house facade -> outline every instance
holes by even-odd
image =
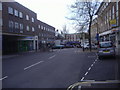
[[[115,44],[116,48],[116,53],[119,54],[120,52],[119,53],[120,49],[120,3],[119,1],[117,2],[102,2],[96,14],[98,15],[98,27],[99,35],[100,39],[98,40],[103,41],[111,41]]]

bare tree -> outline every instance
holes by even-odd
[[[97,10],[99,5],[100,5],[100,2],[95,2],[95,0],[90,0],[92,1],[88,0],[84,0],[84,2],[82,1],[81,3],[81,0],[76,0],[74,4],[72,4],[70,8],[71,10],[72,16],[68,19],[72,20],[76,21],[76,22],[78,26],[82,26],[83,27],[79,30],[83,30],[85,28],[82,28],[88,26],[89,40],[90,50],[91,52],[91,27],[92,21],[95,15],[96,11]]]

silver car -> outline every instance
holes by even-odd
[[[99,59],[101,56],[114,56],[115,58],[115,47],[112,43],[111,41],[104,41],[106,42],[101,42],[99,43],[98,54]]]

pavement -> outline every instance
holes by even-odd
[[[52,51],[48,52],[39,52],[41,51],[35,52],[29,52],[13,55],[9,55],[3,56],[3,78],[0,79],[1,80],[3,81],[3,87],[6,88],[66,88],[70,85],[74,83],[86,80],[103,81],[110,80],[114,80],[118,79],[118,75],[116,70],[117,62],[113,58],[109,58],[104,60],[99,60],[97,59],[96,50],[92,50],[92,52],[88,51],[90,50],[86,50],[83,52],[81,48],[72,48],[70,49],[56,49]],[[110,86],[116,87],[116,83],[114,86],[113,84]]]

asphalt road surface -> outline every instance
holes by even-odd
[[[96,53],[97,52],[87,52],[89,51],[84,52],[79,48],[72,48],[68,49],[57,49],[52,52],[37,52],[21,54],[13,57],[3,59],[2,64],[2,71],[3,69],[2,77],[1,79],[3,88],[66,88],[70,85],[79,81],[88,80],[95,80],[99,81],[110,80],[116,80],[117,78],[117,73],[116,60],[113,58],[109,58],[101,60],[98,59]]]

